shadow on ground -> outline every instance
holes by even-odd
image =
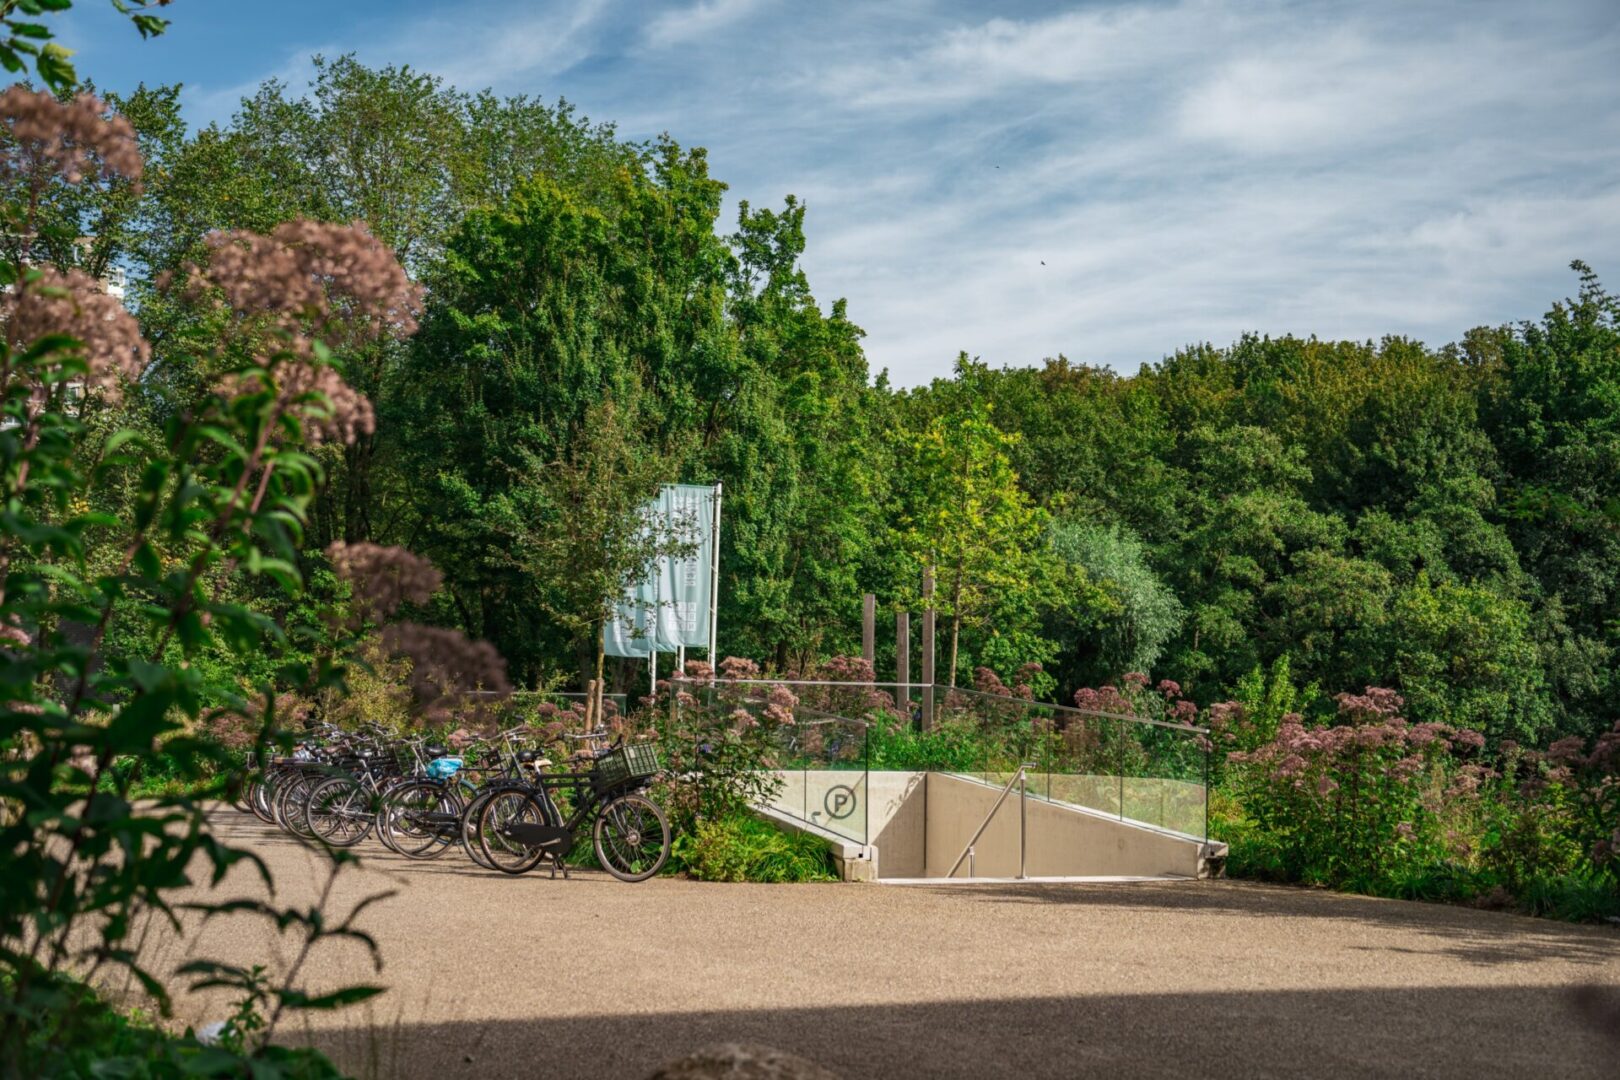
[[[1380,899],[1306,888],[1233,881],[1066,884],[1007,884],[936,887],[967,902],[1056,905],[1073,908],[1147,909],[1166,912],[1227,914],[1255,918],[1324,919],[1362,923],[1372,932],[1364,946],[1366,950],[1444,955],[1483,966],[1536,962],[1555,959],[1613,969],[1620,957],[1620,928],[1571,924],[1451,905]],[[1398,928],[1434,937],[1434,949],[1397,948],[1382,944],[1376,932]]]
[[[305,1035],[359,1077],[642,1078],[660,1064],[707,1045],[731,1040],[761,1043],[804,1056],[847,1078],[972,1077],[1134,1078],[1139,1077],[1548,1077],[1613,1079],[1620,1070],[1620,1044],[1599,1034],[1568,989],[1456,988],[1002,999],[975,1002],[691,1013],[632,1010],[654,1003],[627,1001],[622,1014],[560,1019],[547,1017],[540,1002],[534,1020],[358,1027]],[[986,973],[986,980],[1017,981],[1017,964],[1039,960],[1012,958],[1008,971]]]

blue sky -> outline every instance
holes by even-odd
[[[998,364],[1031,364],[1056,353],[1129,371],[1193,341],[1228,342],[1246,330],[1366,339],[1397,332],[1440,345],[1474,325],[1534,317],[1575,287],[1566,263],[1583,257],[1620,290],[1620,6],[1615,0],[1278,2],[962,3],[891,0],[875,3],[703,0],[664,4],[490,0],[176,0],[169,36],[143,44],[97,0],[82,0],[61,34],[99,84],[124,89],[139,80],[184,82],[190,121],[227,120],[239,98],[267,76],[303,85],[312,54],[354,52],[365,62],[410,64],[470,89],[567,97],[593,119],[614,120],[626,136],[670,135],[710,149],[712,172],[757,206],[795,193],[809,204],[807,268],[818,298],[848,297],[872,363],[905,386],[947,374],[959,349]]]

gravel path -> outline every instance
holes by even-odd
[[[378,980],[391,990],[368,1004],[285,1028],[284,1038],[312,1040],[361,1077],[644,1077],[658,1064],[715,1041],[757,1041],[808,1057],[844,1077],[1186,1077],[1191,1076],[1620,1077],[1620,1031],[1605,1036],[1578,1008],[1574,987],[1594,984],[1620,1002],[1620,932],[1492,913],[1229,882],[945,887],[716,885],[668,878],[631,886],[594,873],[563,880],[485,874],[454,853],[437,862],[409,863],[368,842],[364,866],[339,875],[329,907],[340,915],[369,893],[398,890],[359,917],[387,961],[379,976],[358,943],[328,942],[309,963],[308,989]],[[221,811],[220,831],[260,852],[276,875],[280,902],[308,904],[326,877],[323,859],[256,820]],[[254,921],[238,918],[192,927],[184,943],[154,932],[151,954],[164,966],[196,955],[249,963],[293,952]],[[197,1022],[224,1016],[222,1001],[194,995],[177,1003],[181,1016]],[[254,894],[252,873],[233,873],[215,897]]]

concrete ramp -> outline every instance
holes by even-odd
[[[1001,795],[1004,783],[949,773],[871,771],[856,785],[846,773],[792,773],[784,776],[783,795],[761,811],[781,825],[823,837],[831,846],[847,880],[942,880]],[[974,844],[972,879],[1010,879],[1019,876],[1021,848],[1024,876],[1033,879],[1195,878],[1219,875],[1226,846],[1171,829],[1031,792],[1021,801],[1015,787]],[[1144,802],[1182,797],[1176,781],[1164,781],[1165,793],[1143,789],[1138,797]],[[835,791],[833,802],[805,798],[808,792]],[[825,806],[833,805],[845,816],[831,821]],[[954,879],[968,879],[970,870],[964,861]],[[852,793],[862,804],[848,806]]]

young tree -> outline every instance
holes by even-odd
[[[900,544],[916,566],[935,575],[935,603],[949,626],[950,648],[947,670],[949,685],[956,685],[962,626],[975,624],[985,616],[1000,593],[1027,593],[1041,582],[1041,544],[1046,516],[1020,487],[1008,453],[1016,439],[995,427],[988,406],[968,392],[948,414],[931,419],[924,429],[905,439],[901,495]]]

